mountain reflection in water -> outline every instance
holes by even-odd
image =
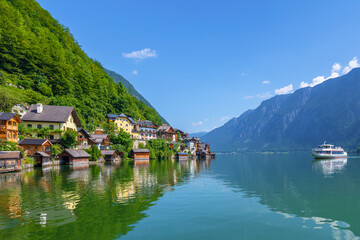
[[[143,212],[155,203],[166,191],[172,190],[172,187],[188,181],[191,175],[198,175],[204,163],[196,162],[175,163],[170,161],[153,161],[148,164],[138,164],[134,166],[130,164],[116,165],[96,165],[76,167],[68,166],[59,166],[44,168],[29,169],[21,172],[5,174],[0,174],[0,239],[19,239],[23,238],[36,239],[112,239],[124,235],[131,230],[136,222],[148,215]]]
[[[268,154],[246,153],[248,154],[218,154],[216,160],[180,162],[162,161],[152,161],[148,164],[96,165],[80,168],[65,166],[31,170],[15,173],[0,175],[0,239],[182,239],[330,239],[353,239],[360,235],[360,219],[357,214],[360,210],[360,158],[355,158],[314,161],[310,153]]]

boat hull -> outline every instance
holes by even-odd
[[[313,153],[312,156],[316,159],[330,159],[343,158],[347,158],[347,154],[346,153],[344,154],[338,154],[334,155],[330,154],[317,154]]]

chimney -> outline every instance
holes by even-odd
[[[36,106],[37,107],[36,109],[37,111],[35,112],[40,113],[43,111],[43,105],[41,103],[37,103]]]

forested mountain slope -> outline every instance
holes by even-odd
[[[110,77],[117,83],[121,82],[131,95],[135,97],[139,100],[144,103],[150,108],[155,109],[151,104],[151,103],[146,100],[134,87],[130,82],[121,75],[111,70],[105,69],[105,70]],[[163,123],[168,123],[165,118],[163,118],[158,112],[158,114],[161,119]]]
[[[8,111],[13,104],[20,102],[31,104],[39,102],[46,104],[75,106],[82,123],[97,124],[105,120],[106,113],[118,113],[122,112],[134,118],[148,119],[158,124],[162,122],[156,111],[130,94],[122,83],[115,83],[112,78],[108,75],[100,63],[88,57],[73,37],[69,30],[58,22],[34,0],[0,0],[0,111]]]
[[[262,102],[258,108],[243,113],[240,117],[232,119],[222,126],[205,135],[202,139],[211,143],[212,150],[219,151],[278,151],[309,150],[313,147],[326,141],[333,144],[340,145],[348,149],[355,149],[360,143],[360,68],[356,68],[346,75],[336,78],[327,80],[327,81],[314,87],[309,87],[300,89],[291,94],[285,95],[279,95]]]

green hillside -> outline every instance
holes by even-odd
[[[82,123],[88,123],[97,124],[105,120],[106,113],[118,113],[122,112],[136,119],[148,119],[158,124],[162,122],[156,111],[130,94],[122,83],[116,83],[108,75],[100,63],[88,57],[73,37],[69,30],[57,21],[34,0],[0,0],[0,111],[8,111],[13,104],[21,102],[31,104],[42,102],[42,104],[75,106]]]
[[[134,87],[130,82],[121,75],[113,71],[109,70],[105,68],[105,70],[110,77],[117,83],[121,82],[131,95],[135,97],[139,100],[144,103],[149,107],[153,109],[155,109],[151,104],[151,103],[146,100]],[[158,113],[159,116],[163,123],[168,123],[165,118],[164,118]]]

